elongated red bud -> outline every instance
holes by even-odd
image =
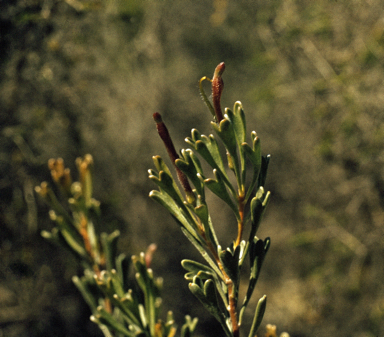
[[[155,120],[156,124],[157,130],[160,137],[164,143],[165,146],[172,163],[174,163],[176,159],[180,158],[179,157],[176,151],[173,143],[167,128],[163,121],[161,115],[157,112],[153,114],[154,122]]]
[[[176,170],[177,175],[180,182],[186,194],[188,202],[192,203],[195,201],[195,197],[193,193],[187,177],[176,165],[175,161],[180,158],[175,149],[174,145],[167,128],[162,119],[161,114],[157,112],[153,114],[153,118],[156,123],[157,131],[165,146],[169,156]]]
[[[217,122],[218,124],[223,118],[223,116],[221,108],[221,95],[224,87],[224,83],[221,76],[225,69],[225,63],[221,62],[215,69],[212,81],[212,99],[215,113]]]

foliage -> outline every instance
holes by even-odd
[[[64,251],[44,243],[38,231],[50,228],[45,209],[33,192],[33,187],[46,178],[45,168],[48,158],[63,157],[71,168],[75,158],[90,152],[95,155],[94,190],[101,203],[104,230],[110,233],[117,227],[121,233],[120,244],[137,252],[152,242],[158,242],[157,270],[168,270],[162,298],[166,307],[172,307],[177,321],[181,322],[189,304],[182,301],[171,306],[175,293],[181,298],[188,296],[188,287],[175,287],[180,276],[177,262],[186,256],[195,259],[177,226],[170,226],[166,210],[159,208],[156,225],[152,225],[154,203],[146,195],[151,183],[144,172],[151,164],[149,154],[161,151],[155,137],[148,137],[153,127],[149,122],[151,113],[160,108],[178,147],[192,125],[206,134],[196,91],[196,78],[210,73],[221,57],[232,70],[225,75],[233,90],[225,91],[226,106],[231,106],[239,92],[249,125],[256,125],[264,146],[275,156],[269,169],[268,188],[274,195],[259,235],[270,235],[274,241],[267,258],[274,262],[265,264],[257,289],[268,294],[268,308],[264,318],[301,336],[330,336],[342,333],[346,336],[384,336],[383,278],[384,272],[383,146],[383,36],[382,1],[300,1],[284,0],[175,2],[170,0],[152,1],[72,1],[16,0],[0,2],[0,196],[0,258],[0,313],[1,333],[8,336],[46,336],[48,331],[59,331],[58,336],[96,336],[97,326],[86,322],[90,314],[69,277],[78,273],[78,265]],[[219,211],[211,207],[218,217],[220,243],[232,240],[233,220],[218,202]],[[199,312],[201,305],[192,305],[188,307],[193,317],[198,316],[201,335],[208,336],[215,325],[214,319]],[[29,286],[37,282],[44,285],[43,292]],[[175,243],[173,251],[166,248],[170,237]],[[246,310],[244,321],[252,321]]]
[[[220,323],[227,336],[238,336],[244,312],[255,288],[265,256],[270,246],[270,239],[260,240],[256,235],[263,214],[268,203],[270,194],[264,191],[264,187],[269,159],[261,156],[260,140],[254,130],[251,134],[251,146],[246,141],[246,123],[245,114],[240,102],[235,103],[233,110],[226,108],[224,116],[221,109],[220,100],[224,85],[221,77],[226,65],[221,62],[216,68],[212,81],[212,95],[213,107],[202,89],[201,93],[215,120],[211,125],[225,150],[227,161],[223,160],[217,139],[213,135],[205,136],[195,129],[191,130],[191,137],[186,138],[186,142],[194,149],[182,149],[180,158],[176,151],[168,131],[159,113],[154,114],[158,132],[164,143],[185,195],[183,196],[167,166],[160,156],[153,157],[156,170],[149,170],[149,178],[158,185],[160,191],[152,191],[149,196],[165,207],[175,219],[184,234],[206,260],[208,266],[192,260],[183,260],[182,265],[187,272],[184,277],[189,281],[189,289]],[[206,198],[206,191],[210,191],[224,202],[233,211],[238,230],[237,236],[229,247],[223,248],[219,243]],[[241,272],[244,262],[249,257],[250,263],[250,272],[248,288],[238,313],[239,292]],[[258,302],[249,336],[254,336],[262,320],[266,306],[265,294]],[[214,178],[206,177],[197,154],[213,169]],[[251,227],[248,239],[243,240],[244,228],[249,221]],[[235,183],[231,182],[228,170],[234,174]],[[251,175],[248,185],[246,182],[247,174]]]
[[[133,285],[129,277],[128,268],[130,264],[125,254],[117,254],[117,242],[120,235],[118,230],[109,234],[101,232],[102,227],[99,220],[100,210],[99,202],[92,198],[92,171],[93,159],[91,155],[87,155],[83,158],[78,158],[76,162],[79,173],[79,181],[72,182],[72,178],[69,169],[65,168],[63,159],[50,159],[49,164],[52,177],[57,186],[61,197],[65,203],[61,203],[52,189],[44,182],[36,188],[36,192],[42,196],[51,208],[49,213],[51,219],[56,225],[51,232],[43,231],[42,236],[55,243],[64,246],[77,257],[84,267],[84,276],[80,277],[74,276],[73,281],[92,311],[91,321],[97,323],[105,336],[143,336],[170,337],[175,335],[176,329],[172,312],[168,312],[165,322],[159,318],[161,302],[160,292],[162,285],[162,279],[154,276],[153,272],[150,266],[155,246],[151,245],[146,252],[131,258],[133,263],[137,285]],[[181,329],[181,336],[190,336],[196,326],[197,320],[186,316],[186,322]]]
[[[240,102],[236,102],[233,110],[226,108],[223,116],[220,101],[224,85],[221,76],[226,66],[223,62],[217,66],[212,81],[213,107],[202,90],[202,95],[215,120],[211,124],[225,148],[227,163],[222,158],[217,140],[213,135],[206,137],[193,128],[192,136],[185,141],[194,148],[181,151],[182,157],[178,156],[168,131],[159,113],[154,114],[157,129],[177,173],[178,179],[185,193],[184,197],[172,176],[170,170],[160,156],[152,157],[157,171],[149,170],[149,178],[159,186],[160,190],[151,192],[149,196],[165,207],[176,220],[185,235],[203,256],[208,266],[192,260],[182,260],[182,266],[187,272],[184,277],[189,281],[189,289],[219,322],[227,336],[239,337],[244,312],[254,291],[270,242],[269,238],[263,240],[255,236],[268,203],[270,194],[264,190],[269,158],[261,155],[260,141],[255,131],[251,133],[251,147],[246,141],[246,124],[245,115]],[[121,232],[117,230],[109,234],[101,232],[100,213],[100,203],[92,197],[93,190],[92,173],[93,159],[90,154],[76,160],[80,180],[73,182],[70,170],[65,168],[63,159],[51,159],[48,164],[52,178],[58,189],[59,199],[45,181],[34,190],[51,206],[50,217],[57,225],[49,232],[44,230],[41,236],[55,243],[64,246],[75,255],[84,267],[84,277],[73,276],[73,281],[92,311],[91,321],[99,325],[105,336],[133,336],[173,337],[177,331],[172,312],[169,312],[164,323],[159,317],[161,301],[160,292],[163,279],[155,278],[150,266],[155,245],[151,245],[146,252],[132,258],[137,286],[133,286],[128,277],[128,260],[124,254],[117,255],[117,242]],[[207,189],[227,204],[234,213],[238,230],[237,236],[228,248],[222,249],[217,237],[206,198]],[[254,336],[262,321],[266,307],[265,294],[258,302],[248,337]],[[242,267],[249,256],[249,283],[238,313],[239,293]],[[181,329],[181,336],[191,336],[198,320],[186,316],[186,322]],[[215,179],[206,177],[196,151],[212,169]],[[243,241],[244,227],[250,222],[249,238]],[[226,165],[234,175],[236,183],[232,184]],[[252,177],[247,181],[248,171]]]

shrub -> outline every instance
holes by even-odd
[[[230,337],[239,337],[244,314],[255,288],[265,257],[270,245],[270,238],[260,239],[256,234],[270,197],[264,188],[270,156],[261,156],[260,140],[255,131],[251,132],[250,143],[247,142],[246,119],[241,103],[236,101],[233,110],[226,108],[223,114],[220,102],[223,86],[222,74],[226,64],[221,63],[216,67],[212,81],[204,76],[199,82],[200,92],[214,120],[211,125],[216,135],[205,136],[194,128],[186,141],[193,149],[183,149],[178,155],[166,126],[158,112],[153,115],[159,136],[163,141],[177,177],[178,184],[166,162],[159,156],[153,156],[155,170],[149,169],[149,177],[160,189],[152,191],[149,196],[168,210],[185,235],[205,260],[206,264],[191,260],[182,260],[182,265],[186,271],[185,278],[189,283],[189,289],[221,325],[226,335]],[[74,276],[73,281],[92,310],[91,320],[99,325],[105,336],[175,336],[176,326],[171,310],[163,321],[160,317],[162,279],[154,276],[151,266],[152,256],[156,248],[154,244],[149,246],[146,252],[130,258],[117,252],[117,241],[120,234],[117,230],[109,234],[102,232],[103,227],[100,221],[100,205],[92,196],[92,176],[93,160],[90,154],[76,160],[79,176],[78,181],[73,182],[71,174],[62,159],[51,159],[48,164],[57,191],[44,182],[35,189],[50,205],[50,217],[56,225],[51,232],[42,231],[43,237],[64,246],[75,255],[84,267],[84,276]],[[222,248],[218,239],[206,196],[210,192],[224,202],[233,212],[238,234],[228,248]],[[266,308],[267,297],[263,295],[257,304],[248,337],[254,336],[260,325]],[[241,301],[239,297],[243,265],[249,260],[249,278],[245,296]],[[196,328],[197,319],[186,316],[180,331],[181,336],[190,336]],[[203,80],[212,82],[212,105],[208,99],[203,89]],[[268,326],[267,336],[276,336],[276,327]],[[129,267],[132,262],[136,281],[130,278]],[[213,169],[213,177],[206,176],[206,171]]]

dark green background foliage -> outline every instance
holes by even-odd
[[[120,250],[136,254],[154,241],[160,246],[152,264],[156,274],[164,277],[164,307],[174,310],[179,321],[187,313],[200,318],[198,333],[208,336],[217,328],[188,291],[180,263],[181,258],[199,258],[165,210],[146,197],[153,186],[147,179],[146,170],[152,166],[151,155],[158,154],[166,157],[151,117],[153,111],[161,112],[178,148],[185,147],[183,140],[195,126],[203,133],[210,133],[210,115],[199,97],[197,82],[204,75],[211,76],[216,65],[225,60],[223,105],[232,107],[235,100],[242,100],[250,130],[257,130],[265,154],[272,153],[267,188],[273,193],[259,236],[272,238],[272,247],[266,260],[254,302],[266,292],[269,301],[264,323],[272,323],[296,336],[384,336],[384,330],[384,234],[384,178],[383,169],[384,113],[384,1],[309,0],[243,1],[155,1],[9,0],[0,2],[0,255],[0,333],[5,336],[97,336],[97,326],[88,321],[89,312],[70,280],[82,270],[66,252],[47,243],[39,236],[40,230],[50,228],[46,206],[33,194],[33,187],[50,176],[45,162],[52,157],[63,157],[74,172],[75,157],[91,152],[95,161],[95,197],[102,202],[106,231],[118,228],[124,233]],[[214,217],[221,228],[220,239],[227,245],[236,232],[236,224],[218,204]]]

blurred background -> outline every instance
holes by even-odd
[[[197,336],[222,335],[217,325],[188,291],[179,260],[186,258],[201,260],[168,213],[147,196],[154,187],[147,178],[147,169],[153,167],[151,155],[167,156],[156,134],[152,113],[161,112],[178,149],[187,147],[183,140],[194,126],[205,135],[211,133],[210,116],[199,95],[198,80],[203,76],[211,77],[217,64],[225,61],[223,106],[232,107],[235,101],[241,100],[247,117],[248,131],[256,130],[261,140],[263,153],[272,155],[266,187],[273,195],[259,232],[260,238],[271,237],[272,242],[251,308],[264,293],[269,297],[264,323],[272,324],[296,337],[327,336],[384,337],[384,113],[384,0],[275,0],[237,1],[215,0],[187,1],[155,0],[5,0],[0,3],[0,336],[101,336],[97,326],[89,321],[90,312],[70,279],[83,270],[67,252],[42,240],[39,231],[51,228],[46,206],[34,194],[34,187],[44,180],[50,181],[47,159],[62,157],[75,174],[75,157],[90,153],[94,156],[95,198],[101,201],[105,230],[121,229],[120,250],[128,254],[137,254],[154,241],[159,246],[152,265],[155,273],[164,277],[164,311],[173,310],[180,326],[185,314],[199,317]],[[218,204],[214,219],[223,245],[228,245],[236,230],[231,214]],[[250,322],[253,313],[250,309],[246,321]]]

